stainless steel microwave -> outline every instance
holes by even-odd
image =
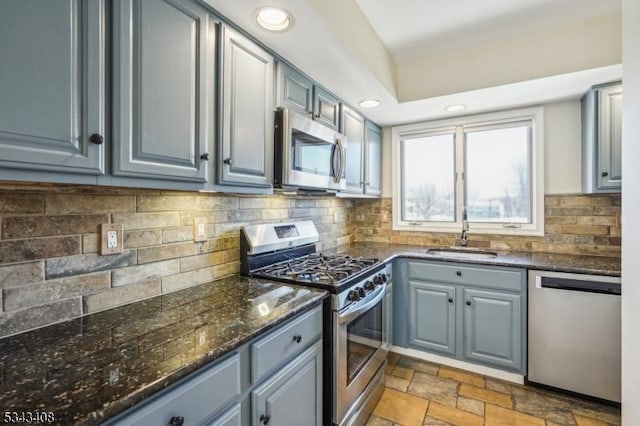
[[[275,112],[275,142],[274,187],[283,188],[321,190],[340,190],[345,189],[346,137],[332,129],[316,122],[303,115],[288,109],[280,109]]]

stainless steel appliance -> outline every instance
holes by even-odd
[[[278,109],[275,115],[275,143],[274,186],[278,188],[299,188],[317,190],[341,190],[346,188],[345,172],[346,158],[346,137],[332,129],[316,122],[305,116],[288,109]]]
[[[241,234],[241,272],[246,275],[325,289],[330,292],[330,301],[327,307],[327,332],[325,336],[325,393],[326,423],[337,425],[364,425],[383,391],[384,366],[390,342],[389,327],[391,298],[391,268],[381,263],[378,259],[356,258],[340,255],[326,255],[316,252],[315,243],[319,238],[312,221],[293,223],[262,224],[243,227]]]
[[[528,285],[529,314],[528,323],[528,381],[614,402],[620,402],[621,392],[621,311],[620,304],[621,286],[619,277],[593,276],[554,272],[530,271]]]

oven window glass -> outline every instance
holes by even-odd
[[[329,177],[333,176],[331,168],[332,154],[335,144],[316,138],[296,129],[292,129],[292,140],[293,169],[302,172]]]
[[[383,324],[382,307],[382,301],[374,307],[347,324],[347,385],[354,379],[375,353],[382,345]]]

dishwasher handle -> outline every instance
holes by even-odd
[[[543,276],[540,279],[540,287],[545,288],[593,293],[615,295],[621,296],[621,285],[618,283],[585,280]]]

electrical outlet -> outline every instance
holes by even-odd
[[[101,224],[101,255],[105,255],[122,253],[123,249],[123,224]]]
[[[389,222],[389,212],[385,211],[381,212],[381,222]]]
[[[198,345],[204,345],[206,342],[206,332],[205,330],[201,330],[198,334]]]
[[[194,228],[193,232],[194,236],[194,241],[198,242],[207,241],[207,219],[204,217],[194,217]]]
[[[114,369],[109,370],[109,383],[110,385],[114,385],[118,383],[119,381],[120,374],[119,369],[119,367],[112,368]]]

